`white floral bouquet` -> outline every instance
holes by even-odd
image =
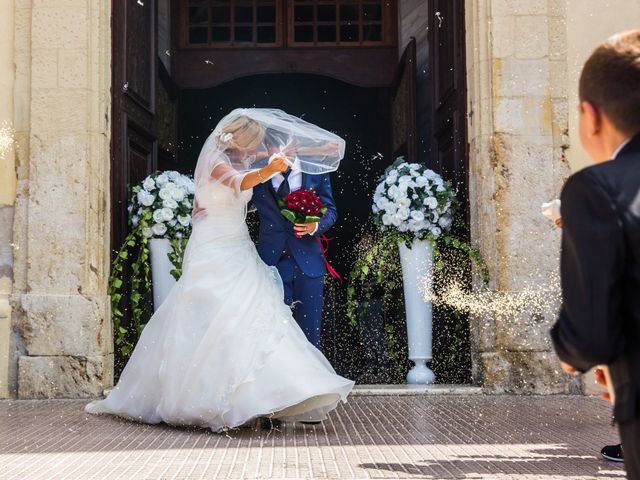
[[[135,228],[144,219],[142,231],[143,236],[147,238],[186,238],[190,235],[192,224],[191,214],[194,200],[195,185],[191,177],[172,171],[162,172],[158,171],[148,176],[138,185],[132,188],[133,195],[128,208],[130,224]]]
[[[408,163],[400,156],[394,164],[387,169],[375,191],[372,209],[374,214],[374,222],[383,231],[395,231],[406,235],[411,239],[417,238],[421,240],[430,239],[434,240],[451,229],[456,206],[456,200],[455,193],[449,181],[445,181],[442,177],[422,164],[416,163]]]

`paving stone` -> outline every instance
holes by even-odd
[[[376,479],[383,478],[527,480],[625,478],[621,466],[601,460],[598,452],[603,445],[618,442],[617,431],[610,425],[610,410],[604,402],[592,397],[568,396],[405,395],[401,396],[356,396],[339,408],[321,425],[285,424],[281,430],[266,432],[250,427],[216,435],[206,430],[170,427],[165,425],[143,425],[107,416],[97,417],[83,413],[84,402],[76,400],[0,401],[0,479],[42,480],[119,479]]]

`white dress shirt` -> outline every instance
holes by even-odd
[[[616,158],[624,147],[630,142],[632,138],[629,138],[620,144],[619,146],[613,154],[612,157],[612,159],[616,159]]]
[[[291,192],[298,190],[302,188],[302,172],[297,169],[292,169],[290,175],[289,173],[288,181]],[[276,192],[284,180],[284,175],[278,172],[271,180],[273,186]]]

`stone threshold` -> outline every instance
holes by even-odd
[[[378,385],[356,385],[351,394],[355,396],[380,396],[395,395],[399,396],[418,395],[479,395],[483,393],[482,387],[471,385],[450,385],[446,384],[424,385],[415,385],[401,384],[395,385],[382,384]]]

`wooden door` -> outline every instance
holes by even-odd
[[[418,161],[417,133],[416,66],[416,40],[412,38],[404,52],[397,67],[393,82],[390,87],[391,139],[391,157],[393,162],[399,156],[404,156],[407,161],[414,162]]]
[[[465,219],[468,219],[468,157],[466,103],[465,25],[464,18],[464,0],[429,0],[429,26],[428,39],[430,62],[430,70],[431,104],[433,108],[432,123],[433,127],[432,146],[434,166],[440,170],[444,177],[453,181],[458,191],[458,196],[465,209]]]
[[[156,111],[156,74],[157,70],[156,23],[157,7],[156,0],[112,0],[112,29],[113,33],[112,54],[112,127],[111,160],[111,199],[112,231],[111,238],[112,252],[120,247],[127,233],[127,205],[130,186],[138,182],[155,169],[157,165],[157,143],[154,128],[154,119]]]

